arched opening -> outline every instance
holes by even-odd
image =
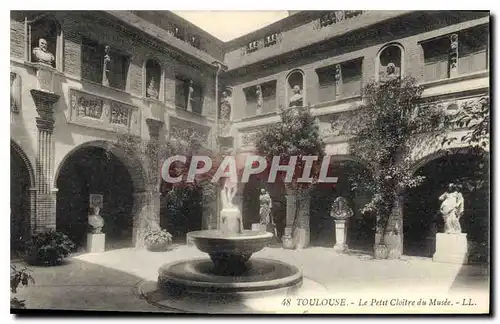
[[[403,70],[403,49],[400,45],[396,44],[391,44],[382,49],[379,54],[377,67],[378,73],[377,77],[379,81],[384,81],[389,80],[396,77],[398,78],[402,76]]]
[[[425,182],[417,188],[409,189],[406,193],[404,209],[404,254],[430,257],[434,254],[436,233],[443,232],[444,224],[440,211],[440,204],[439,197],[445,192],[449,183],[458,184],[461,188],[461,192],[464,198],[464,213],[460,220],[462,232],[467,234],[471,256],[481,259],[488,256],[489,224],[488,181],[487,176],[482,180],[477,172],[485,162],[482,156],[470,153],[455,153],[435,158],[422,166],[416,171],[416,175],[426,176]],[[483,180],[487,183],[482,186],[477,186],[477,182]]]
[[[333,185],[329,183],[318,184],[311,193],[310,212],[310,245],[317,246],[333,247],[336,241],[335,232],[335,221],[330,215],[331,206],[334,200],[338,197],[342,197],[346,199],[353,212],[353,216],[346,221],[347,233],[346,242],[351,250],[373,251],[374,237],[375,219],[362,214],[361,209],[371,200],[371,194],[357,189],[353,189],[352,185],[352,181],[356,172],[366,172],[366,167],[359,162],[348,160],[332,162],[328,176],[333,177],[338,177],[337,183]]]
[[[244,228],[247,229],[252,229],[252,224],[256,224],[260,223],[260,197],[262,188],[269,193],[272,203],[271,204],[270,222],[275,225],[276,234],[279,239],[283,236],[286,223],[286,198],[284,186],[283,184],[278,182],[274,183],[267,183],[267,175],[254,175],[249,178],[242,191],[242,213]]]
[[[287,78],[287,97],[288,107],[300,107],[304,106],[305,100],[304,74],[301,70],[297,70],[290,73]]]
[[[79,250],[84,250],[86,243],[86,236],[89,230],[88,221],[91,194],[102,195],[102,206],[100,213],[104,220],[104,226],[102,230],[105,235],[106,249],[126,247],[132,246],[133,223],[134,185],[129,170],[119,157],[101,147],[85,145],[70,153],[60,167],[56,181],[58,190],[57,197],[56,228],[70,237]]]
[[[28,57],[30,62],[42,62],[58,68],[56,59],[58,52],[58,39],[61,33],[61,29],[60,25],[56,19],[50,15],[43,14],[28,22],[27,21],[28,35],[27,39],[28,43]],[[48,55],[51,54],[52,58]]]
[[[160,219],[160,225],[162,229],[166,229],[173,237],[174,242],[185,243],[187,233],[194,231],[201,230],[203,223],[203,208],[202,204],[203,194],[202,188],[191,186],[180,186],[173,189],[169,189],[163,192],[161,196]]]
[[[160,88],[161,90],[161,83],[162,69],[160,64],[156,60],[152,59],[147,59],[145,66],[145,94],[147,98],[158,100],[162,99]]]
[[[30,222],[30,213],[31,209],[30,200],[30,193],[29,191],[33,184],[32,181],[32,175],[27,159],[23,158],[24,155],[20,149],[11,143],[10,154],[11,154],[10,163],[10,193],[11,227],[10,231],[11,237],[11,257],[15,256],[22,251],[25,241],[29,238],[31,225]]]

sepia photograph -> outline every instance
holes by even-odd
[[[10,314],[137,314],[173,315],[178,314],[311,314],[491,315],[490,93],[491,31],[489,10],[297,10],[253,11],[121,10],[10,10],[10,253],[10,304]]]

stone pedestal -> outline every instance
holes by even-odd
[[[333,248],[336,251],[340,252],[344,252],[348,250],[348,247],[346,243],[347,229],[347,225],[346,220],[335,220],[335,225],[336,243]]]
[[[467,234],[463,233],[456,234],[436,233],[436,251],[433,257],[433,261],[438,262],[448,263],[463,264],[467,263],[468,259],[468,253]]]
[[[105,248],[105,234],[101,233],[102,234],[94,234],[90,233],[88,234],[87,235],[87,252],[91,253],[95,253],[104,252]]]
[[[36,65],[37,87],[38,90],[45,91],[51,93],[53,93],[54,87],[54,75],[55,69],[52,67],[44,64],[38,63]]]

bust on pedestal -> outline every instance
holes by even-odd
[[[335,225],[336,243],[333,248],[336,251],[340,252],[344,252],[348,250],[348,247],[346,243],[347,229],[346,220],[353,216],[353,212],[345,198],[339,196],[334,200],[330,214],[335,220]]]
[[[36,72],[38,83],[38,89],[49,92],[53,92],[53,79],[55,58],[53,54],[48,51],[48,44],[46,39],[40,37],[39,42],[39,46],[33,49],[33,61],[37,64],[37,68]]]
[[[464,211],[464,200],[462,195],[458,190],[458,186],[452,183],[448,187],[447,191],[440,196],[439,198],[442,202],[440,209],[444,222],[444,233],[436,233],[436,250],[432,261],[441,262],[463,264],[467,263],[468,253],[467,234],[462,233],[459,220]]]
[[[104,226],[104,222],[103,218],[99,215],[100,207],[96,206],[91,209],[91,213],[88,217],[88,223],[90,226],[90,233],[87,234],[87,251],[90,253],[104,252],[105,242],[105,235],[102,231],[102,227]]]

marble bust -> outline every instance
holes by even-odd
[[[353,210],[348,204],[347,200],[343,197],[339,196],[334,201],[332,205],[330,216],[337,220],[345,220],[353,216]]]
[[[102,232],[102,227],[104,226],[104,222],[103,218],[99,214],[100,208],[96,206],[96,207],[91,208],[91,215],[88,216],[88,224],[90,225],[91,229],[91,233],[96,234],[101,234]]]
[[[444,222],[444,232],[447,234],[458,234],[462,232],[460,223],[459,219],[462,215],[464,211],[464,200],[463,195],[459,192],[457,184],[450,183],[446,192],[442,194],[439,198],[440,201],[442,201],[440,209]]]
[[[289,107],[302,107],[303,105],[303,98],[300,87],[299,85],[295,85],[293,88],[293,94],[289,101]]]
[[[33,50],[33,54],[36,62],[47,65],[52,66],[53,66],[55,59],[54,55],[48,51],[48,44],[46,39],[40,37],[39,42],[39,46],[34,48]]]
[[[151,77],[148,88],[147,89],[146,94],[148,98],[157,99],[158,99],[159,95],[159,94],[155,87],[155,81],[153,77]]]

